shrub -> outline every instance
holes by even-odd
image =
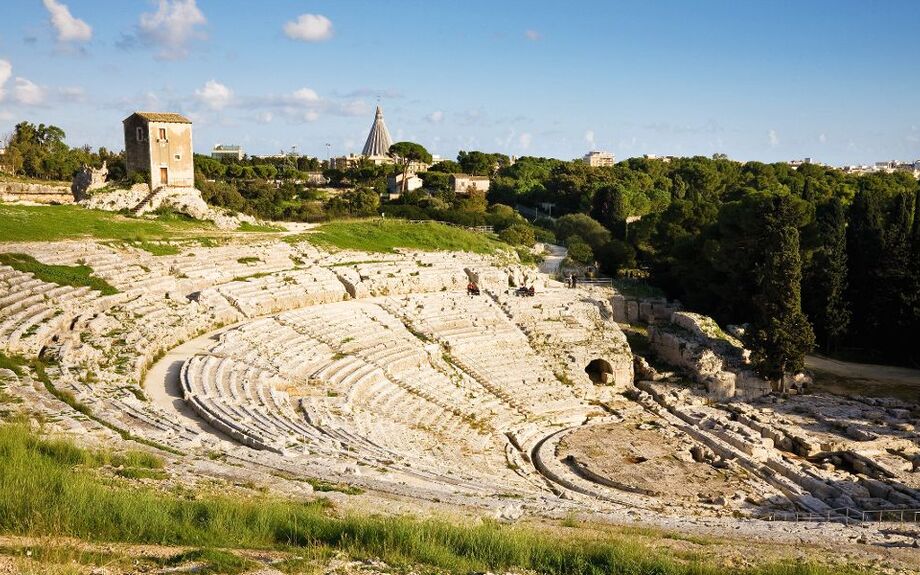
[[[568,251],[568,257],[572,260],[579,263],[587,265],[591,264],[594,259],[594,255],[590,246],[578,235],[572,235],[567,238],[566,244]]]
[[[499,239],[513,246],[532,246],[535,242],[535,238],[533,230],[529,225],[525,224],[516,223],[499,232]]]

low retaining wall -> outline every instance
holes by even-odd
[[[74,200],[69,184],[56,182],[42,183],[8,182],[0,182],[0,201],[7,202],[17,202],[47,204],[72,204]]]

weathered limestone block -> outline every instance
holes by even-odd
[[[639,301],[639,320],[647,323],[653,321],[652,309],[652,303],[645,301]]]
[[[618,323],[625,323],[627,320],[626,299],[623,295],[617,294],[612,296],[610,301],[613,312],[613,320]]]
[[[628,323],[637,323],[639,320],[639,309],[638,302],[631,300],[626,302],[626,318]]]
[[[711,399],[718,401],[724,401],[735,397],[735,374],[726,371],[722,371],[708,378],[706,381],[707,392]]]

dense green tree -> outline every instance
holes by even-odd
[[[501,167],[506,166],[511,162],[508,156],[502,154],[486,153],[479,151],[459,151],[457,161],[462,170],[462,173],[485,176],[493,176]]]
[[[449,174],[462,173],[462,169],[459,163],[451,160],[443,160],[432,165],[428,171],[433,172],[437,172]]]
[[[805,356],[814,346],[814,333],[801,308],[801,262],[799,248],[800,211],[789,194],[775,193],[759,197],[761,221],[760,227],[754,234],[758,239],[755,259],[759,260],[754,269],[753,315],[746,336],[746,342],[751,351],[751,360],[758,373],[774,381],[782,381],[784,374],[802,371],[805,366]]]
[[[585,242],[593,249],[597,249],[609,242],[611,238],[610,232],[595,220],[584,214],[569,214],[556,220],[555,232],[558,239],[564,241],[573,236],[578,236],[579,240]]]
[[[626,193],[621,183],[600,187],[594,194],[593,206],[591,216],[602,224],[613,233],[614,237],[626,241],[627,219],[630,216],[626,201]]]
[[[395,143],[389,147],[389,154],[401,168],[402,175],[401,192],[405,192],[407,184],[410,166],[414,163],[430,164],[432,159],[431,155],[424,147],[417,143],[404,141]]]
[[[817,207],[816,216],[816,231],[818,246],[814,252],[807,268],[803,273],[803,308],[813,325],[816,337],[825,353],[835,352],[848,330],[851,317],[849,302],[847,298],[847,285],[848,269],[846,247],[846,219],[843,205],[839,198],[831,198]]]

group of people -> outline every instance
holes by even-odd
[[[530,287],[524,286],[519,287],[515,292],[515,294],[521,297],[533,297],[535,294],[535,288],[531,285]],[[481,292],[477,283],[473,281],[470,281],[467,286],[467,294],[470,296],[479,296]]]
[[[568,287],[571,288],[576,288],[577,286],[577,278],[575,274],[574,273],[570,273],[567,279],[568,279]]]

